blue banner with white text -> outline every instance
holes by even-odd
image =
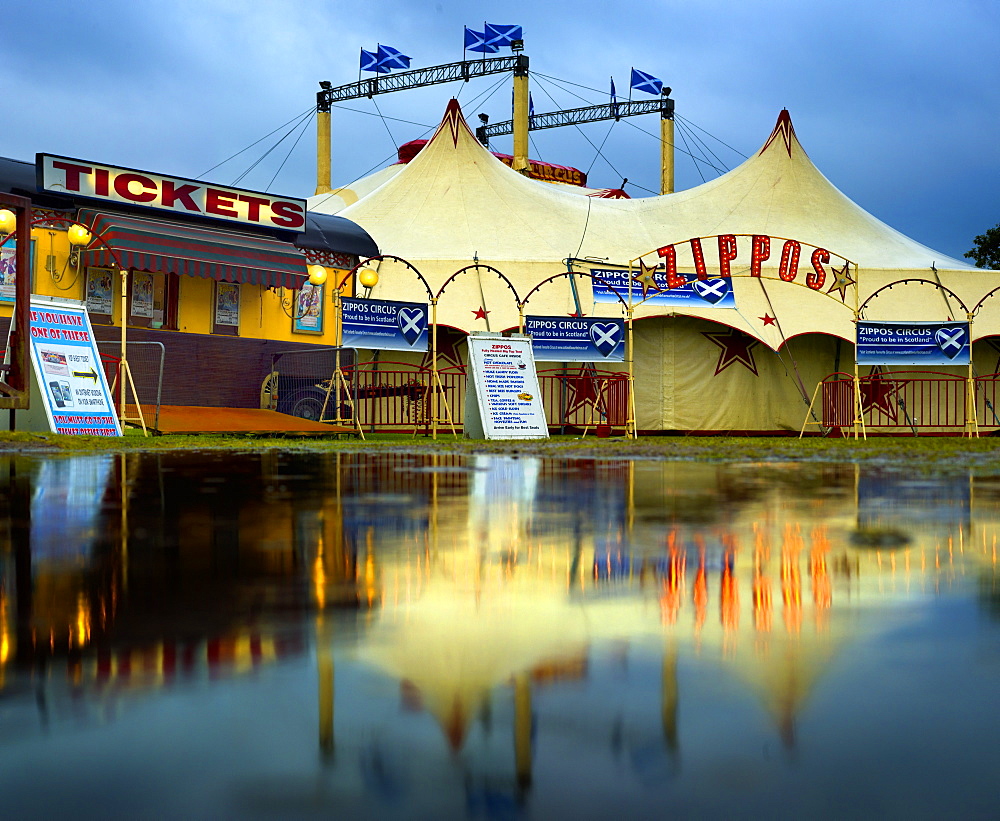
[[[619,319],[554,317],[550,316],[526,316],[525,321],[525,333],[531,337],[535,361],[572,362],[624,362],[624,344],[625,332],[624,321]]]
[[[347,347],[368,349],[424,352],[428,350],[428,308],[426,304],[355,298],[343,298],[341,302],[342,312],[342,346]]]
[[[737,308],[731,278],[718,278],[699,280],[695,274],[679,274],[687,280],[686,284],[672,288],[668,286],[665,272],[658,270],[651,275],[655,288],[647,284],[645,290],[639,278],[640,269],[633,270],[631,277],[628,269],[591,269],[590,274],[598,279],[592,280],[594,301],[600,303],[623,302],[634,305],[642,304],[665,305],[685,308]]]
[[[880,365],[890,366],[899,365],[922,366],[968,365],[971,358],[970,327],[968,322],[916,323],[857,321],[856,364],[869,366]]]

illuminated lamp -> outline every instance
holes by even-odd
[[[8,209],[0,209],[0,234],[9,234],[15,232],[17,220],[15,213]]]
[[[328,277],[327,269],[324,266],[316,264],[312,264],[307,267],[309,283],[314,286],[322,286],[326,281]]]
[[[91,242],[92,235],[89,229],[78,223],[74,223],[67,231],[67,235],[71,250],[69,262],[75,267],[79,264],[79,255],[82,248]]]
[[[371,269],[366,269],[360,273],[359,278],[361,285],[370,291],[379,281],[378,273]]]
[[[91,232],[85,226],[75,223],[69,227],[67,233],[68,239],[71,246],[78,247],[84,246],[90,243],[92,236]]]

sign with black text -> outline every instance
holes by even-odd
[[[465,435],[469,438],[504,439],[523,439],[548,438],[548,431],[532,349],[532,339],[520,335],[507,337],[497,334],[474,334],[468,338],[469,363],[469,380],[466,391]]]

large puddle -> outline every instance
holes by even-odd
[[[409,455],[172,454],[54,458],[2,457],[0,471],[0,814],[8,818],[115,817],[605,818],[610,817],[994,817],[1000,746],[1000,595],[997,568],[1000,478],[915,479],[907,473],[851,466],[680,463]]]

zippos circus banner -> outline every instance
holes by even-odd
[[[342,345],[346,347],[385,350],[415,351],[424,352],[428,350],[428,308],[427,304],[398,302],[370,299],[343,298],[341,302],[342,310]]]
[[[531,337],[535,361],[574,362],[624,362],[624,341],[625,333],[624,320],[617,319],[574,318],[543,316],[527,316],[525,320],[525,333]]]
[[[680,274],[684,279],[684,284],[672,287],[668,284],[666,271],[659,269],[653,270],[640,268],[632,272],[632,277],[627,269],[591,269],[594,302],[603,303],[615,303],[623,301],[630,304],[659,305],[693,308],[721,308],[736,309],[736,303],[730,278],[699,279],[696,274]]]
[[[857,321],[856,357],[858,365],[907,365],[922,366],[969,365],[971,356],[970,327],[969,322],[923,323],[905,323]]]

